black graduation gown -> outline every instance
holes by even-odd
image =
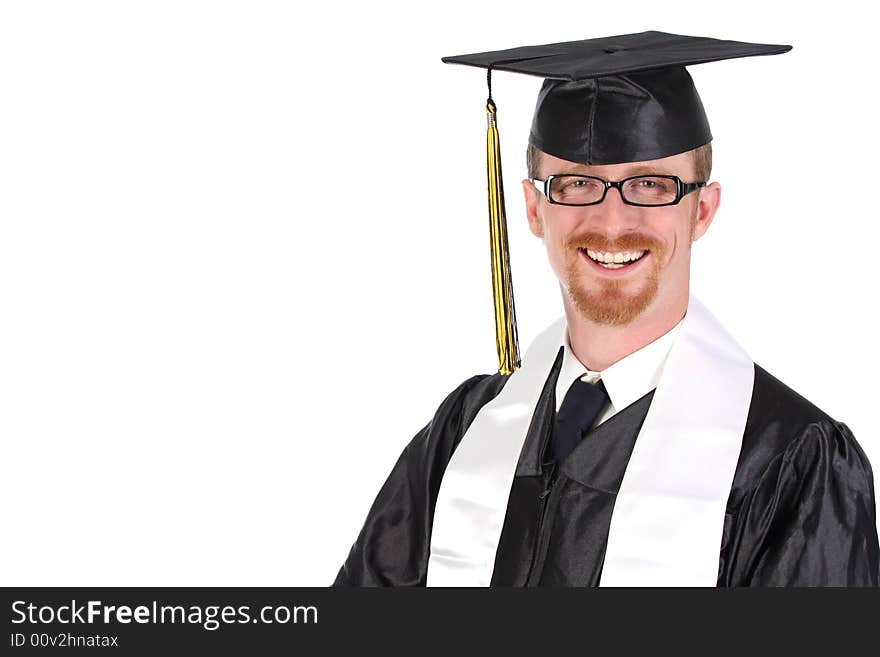
[[[742,445],[725,514],[717,586],[877,586],[880,582],[880,566],[872,470],[867,458],[847,426],[836,421],[756,364],[754,387]],[[543,390],[527,434],[514,479],[491,582],[493,586],[595,586],[599,584],[614,502],[636,439],[653,397],[653,390],[589,432],[562,464],[553,463],[549,447],[555,416],[555,384],[561,364],[561,351]],[[433,515],[442,475],[455,448],[481,407],[498,394],[509,377],[496,374],[474,376],[463,383],[443,401],[431,422],[407,445],[372,505],[363,528],[334,582],[334,586],[425,586]]]

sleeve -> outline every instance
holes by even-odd
[[[429,424],[419,431],[403,451],[370,508],[365,523],[332,586],[425,586],[433,513],[441,480],[449,460],[464,431],[463,415],[467,413],[467,392],[486,375],[479,375],[466,380],[443,401]]]
[[[750,575],[746,583],[750,586],[878,586],[880,565],[872,468],[867,457],[846,424],[829,420],[810,424],[765,471],[750,501],[743,527],[752,546],[749,562]]]

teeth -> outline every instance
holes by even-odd
[[[617,264],[639,260],[644,255],[645,251],[623,252],[615,252],[617,253],[595,251],[587,249],[586,252],[591,259],[600,263]]]

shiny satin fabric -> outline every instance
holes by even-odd
[[[528,143],[542,151],[566,160],[592,165],[611,164],[658,159],[691,150],[710,142],[712,137],[704,108],[689,73],[683,68],[670,68],[659,70],[597,78],[574,82],[550,79],[545,81],[539,93]]]
[[[553,420],[554,398],[546,388],[536,411],[535,429],[527,439],[512,487],[510,503],[501,536],[491,586],[561,585],[574,586],[598,586],[615,498],[635,442],[653,397],[652,391],[589,432],[561,465],[556,493],[545,499],[540,496],[548,489],[552,465],[548,451],[549,431],[536,430]],[[539,533],[546,538],[539,542]]]
[[[873,475],[868,458],[845,423],[837,422],[759,367],[755,375],[761,374],[761,389],[753,398],[741,454],[728,505],[722,544],[719,585],[800,586],[880,586],[880,549],[878,543]]]
[[[755,364],[755,382],[743,442],[725,514],[717,586],[880,586],[880,556],[871,465],[850,431]],[[552,424],[538,420],[552,418],[553,409],[542,394],[543,413],[535,413],[517,470],[491,585],[542,586],[594,586],[599,583],[611,514],[619,482],[651,400],[651,392],[593,430],[563,464],[554,500],[548,500],[543,525],[534,504],[534,492],[541,489],[543,451]],[[363,527],[333,585],[340,586],[425,586],[434,506],[445,465],[478,410],[500,392],[508,377],[497,374],[470,378],[449,395],[430,422],[404,450],[374,502]]]
[[[685,67],[709,62],[746,57],[782,54],[792,49],[790,45],[753,43],[647,31],[636,33],[443,57],[442,62],[486,68],[491,71],[506,71],[546,78],[537,103],[529,142],[538,149],[566,160],[588,164],[610,164],[658,159],[687,151],[708,143],[712,138],[701,100]],[[755,102],[745,93],[743,102]]]

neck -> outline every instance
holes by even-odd
[[[685,316],[690,292],[685,288],[683,294],[679,294],[673,302],[656,299],[654,303],[630,323],[618,326],[614,325],[597,324],[582,316],[563,294],[570,343],[574,354],[580,362],[593,371],[602,371],[623,358],[649,344],[669,331]]]

